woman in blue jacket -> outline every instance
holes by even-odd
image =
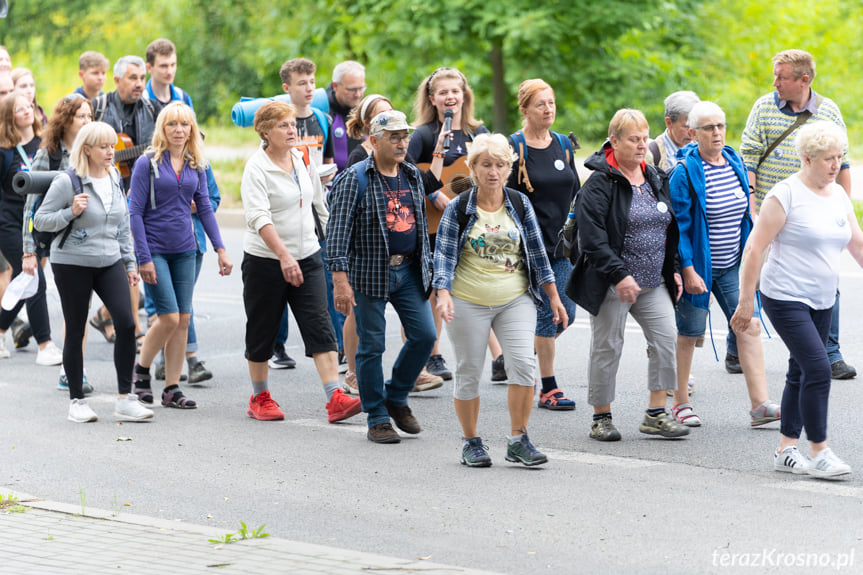
[[[712,102],[703,101],[696,104],[689,115],[689,125],[695,140],[682,150],[682,158],[671,174],[670,185],[672,205],[677,218],[680,237],[678,249],[685,291],[677,306],[676,317],[678,330],[677,349],[677,384],[672,412],[679,422],[689,426],[701,426],[701,421],[689,402],[688,381],[696,339],[704,335],[712,291],[728,321],[736,310],[739,294],[738,274],[742,251],[752,227],[749,205],[749,183],[746,168],[737,152],[725,144],[726,126],[725,114],[719,106]],[[768,399],[760,334],[758,327],[736,335],[729,326],[727,338],[726,369],[731,373],[744,373],[751,402],[750,418],[752,427],[780,419],[780,406]],[[750,320],[757,325],[759,317]]]

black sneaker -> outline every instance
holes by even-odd
[[[488,447],[483,444],[481,437],[476,437],[465,440],[463,443],[461,462],[464,465],[472,467],[489,467],[493,464],[488,453]]]
[[[502,354],[492,361],[491,378],[491,382],[502,382],[508,380],[507,374],[505,368],[504,356]]]
[[[342,374],[346,373],[348,369],[348,365],[344,351],[338,351],[338,373]]]
[[[521,463],[527,466],[534,466],[543,464],[548,462],[547,457],[533,446],[528,437],[527,433],[524,433],[518,442],[514,443],[508,442],[505,459],[510,462]]]
[[[384,444],[399,443],[401,439],[397,432],[392,427],[391,423],[387,422],[373,426],[367,431],[367,438],[372,442]]]
[[[32,335],[32,329],[30,324],[18,318],[16,318],[11,325],[11,331],[15,349],[19,349],[27,346]]]
[[[857,374],[855,367],[849,365],[843,360],[839,360],[831,364],[831,373],[832,379],[844,380],[855,378]]]
[[[271,369],[292,369],[296,367],[296,361],[287,354],[283,345],[277,344],[274,347],[273,355],[269,360],[268,364]]]
[[[203,361],[198,360],[192,363],[189,363],[188,369],[189,373],[188,380],[190,384],[199,384],[205,381],[212,379],[213,375],[211,371],[206,368]],[[182,382],[182,375],[181,380]]]
[[[743,372],[742,368],[739,362],[739,358],[728,353],[727,352],[725,359],[725,368],[728,373],[733,374],[742,374]]]
[[[439,354],[430,356],[426,366],[428,372],[445,380],[451,380],[453,376],[452,372],[447,367],[444,358]]]

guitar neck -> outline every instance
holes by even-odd
[[[114,163],[124,162],[134,160],[141,156],[146,150],[148,146],[145,143],[140,145],[137,145],[130,148],[126,148],[115,152],[114,159]]]

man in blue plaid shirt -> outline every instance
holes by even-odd
[[[411,131],[402,112],[388,111],[377,115],[371,122],[370,141],[373,151],[368,160],[358,163],[340,175],[329,195],[330,215],[327,231],[327,263],[333,277],[335,308],[346,315],[353,309],[360,343],[356,355],[357,379],[363,411],[367,413],[368,439],[378,443],[399,443],[400,437],[391,424],[391,418],[399,429],[410,434],[420,433],[421,427],[408,406],[408,395],[430,355],[436,336],[428,294],[432,276],[432,265],[424,203],[424,190],[419,171],[415,166],[404,163]],[[404,328],[406,340],[393,366],[391,378],[384,383],[382,356],[385,349],[386,324],[385,308],[389,301],[397,312]]]

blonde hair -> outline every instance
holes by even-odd
[[[431,99],[438,81],[447,79],[460,81],[463,94],[463,101],[461,113],[462,131],[474,133],[483,122],[474,118],[474,95],[464,75],[457,68],[439,68],[421,82],[417,90],[413,111],[415,119],[413,123],[415,127],[427,124],[436,123],[438,119],[438,110],[431,104]]]
[[[387,98],[379,94],[372,94],[364,97],[358,106],[352,110],[346,124],[346,129],[349,137],[355,139],[361,139],[369,133],[370,122],[374,116],[373,112],[381,101],[387,102],[393,109],[392,102]]]
[[[518,107],[523,111],[529,105],[532,98],[537,94],[547,89],[552,91],[552,95],[554,98],[554,91],[548,83],[541,79],[538,78],[534,79],[528,79],[521,83],[518,92]],[[523,117],[522,122],[522,126],[525,127],[527,123],[527,119]]]
[[[484,134],[477,135],[469,148],[466,161],[472,177],[475,177],[475,166],[483,153],[487,153],[492,159],[504,162],[510,167],[503,179],[504,183],[508,179],[513,163],[519,158],[512,149],[507,138],[501,134]]]
[[[268,147],[269,143],[265,136],[277,123],[285,119],[296,118],[296,108],[291,104],[279,101],[272,101],[265,104],[256,111],[254,118],[254,128],[261,140],[264,150]]]
[[[171,121],[189,122],[191,128],[188,141],[183,152],[184,159],[193,169],[204,168],[208,165],[204,155],[203,140],[195,118],[194,111],[187,105],[179,101],[175,101],[170,103],[160,112],[156,122],[152,143],[148,151],[154,153],[154,158],[157,162],[161,161],[163,152],[170,148],[165,132],[166,124]]]
[[[795,139],[795,147],[802,163],[805,155],[812,159],[816,159],[829,150],[838,149],[845,151],[848,145],[848,140],[845,131],[837,124],[827,121],[819,121],[806,124],[798,130]]]
[[[799,79],[804,75],[808,75],[811,83],[815,77],[815,63],[812,55],[805,51],[797,49],[790,49],[778,53],[772,59],[773,65],[782,64],[790,64],[795,79]]]
[[[650,128],[644,115],[640,110],[624,108],[616,112],[610,122],[608,133],[609,138],[614,137],[620,139],[625,134],[634,129],[639,129],[644,130]]]
[[[70,153],[70,166],[81,178],[89,176],[89,159],[84,150],[84,146],[93,147],[102,144],[111,144],[113,148],[117,141],[117,135],[113,127],[106,123],[102,122],[91,122],[81,128],[76,137]]]

